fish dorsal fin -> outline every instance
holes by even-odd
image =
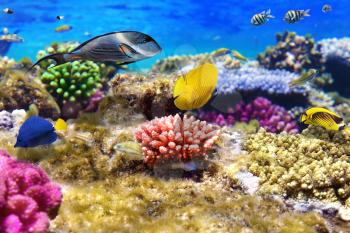
[[[26,120],[20,128],[19,133],[22,137],[26,137],[31,138],[37,137],[43,134],[47,133],[51,131],[54,131],[53,125],[50,122],[43,118],[36,116],[32,116]]]
[[[90,42],[101,37],[102,37],[113,34],[120,33],[127,33],[131,32],[138,33],[137,31],[118,31],[116,32],[111,32],[100,35],[92,38],[84,42],[75,48],[71,53],[77,52],[79,50],[84,46]]]
[[[67,124],[63,119],[59,118],[56,122],[54,128],[59,131],[66,131],[68,126],[67,125]]]

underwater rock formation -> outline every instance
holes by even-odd
[[[60,113],[60,109],[59,107],[51,95],[47,92],[42,84],[36,80],[31,80],[28,74],[18,71],[13,71],[7,73],[0,81],[0,110],[11,111],[17,109],[28,109],[31,104],[35,104],[39,111],[39,115],[45,117],[49,117],[55,119],[59,117]]]
[[[318,48],[321,52],[326,62],[326,71],[331,73],[334,80],[334,83],[329,87],[337,91],[341,94],[345,96],[349,97],[350,89],[349,84],[348,75],[350,71],[350,38],[342,38],[340,39],[334,38],[330,39],[325,39],[318,42]]]
[[[235,107],[228,110],[228,114],[221,114],[217,112],[213,111],[210,112],[200,111],[198,117],[203,120],[220,125],[221,126],[228,125],[232,125],[238,122],[245,122],[247,123],[252,120],[258,120],[260,126],[264,128],[269,132],[278,133],[284,131],[290,133],[297,133],[298,129],[297,122],[293,118],[293,117],[287,110],[280,106],[272,104],[272,102],[267,99],[262,97],[259,97],[247,105],[242,102],[238,103]]]
[[[148,119],[152,119],[155,117],[160,117],[175,113],[178,111],[173,102],[172,93],[172,89],[175,81],[170,77],[152,75],[148,76],[133,74],[117,74],[110,82],[110,89],[108,98],[102,102],[100,108],[103,113],[108,112],[107,115],[111,114],[111,116],[106,118],[113,119],[119,119],[123,114],[125,118],[136,113],[143,113]]]
[[[335,202],[340,203],[348,207],[350,206],[350,190],[349,186],[350,176],[350,136],[347,132],[331,131],[324,130],[320,127],[309,126],[302,134],[293,135],[269,133],[262,129],[256,134],[249,136],[247,140],[244,144],[244,148],[249,154],[248,172],[249,171],[260,178],[260,185],[259,192],[266,194],[279,194],[285,197],[307,200],[317,199],[326,202]]]
[[[59,214],[49,227],[52,232],[101,232],[105,233],[122,232],[135,232],[156,233],[167,232],[171,233],[182,232],[193,233],[197,232],[238,233],[267,233],[290,232],[290,228],[296,233],[330,232],[326,221],[315,212],[307,213],[292,213],[280,202],[243,195],[239,192],[232,191],[230,180],[206,177],[203,182],[194,182],[190,180],[181,180],[177,179],[167,180],[156,178],[142,173],[138,174],[130,174],[119,177],[68,188],[64,195],[64,199]]]
[[[10,155],[5,152],[0,150],[0,226],[1,232],[31,233],[46,233],[49,226],[49,218],[53,218],[56,214],[61,202],[62,195],[60,189],[57,185],[52,183],[42,169],[31,164],[17,161],[10,157]]]
[[[276,36],[277,44],[273,47],[268,47],[265,52],[258,55],[257,59],[262,66],[269,69],[284,69],[293,72],[300,72],[306,69],[314,68],[322,72],[325,70],[324,64],[324,60],[322,54],[318,51],[314,41],[309,34],[306,37],[300,36],[293,32],[286,32],[283,34],[277,34]]]
[[[153,166],[156,161],[166,160],[170,160],[174,159],[180,161],[187,161],[198,156],[205,156],[212,147],[220,132],[218,126],[208,124],[204,121],[197,120],[193,117],[184,116],[182,119],[178,114],[174,116],[169,116],[155,119],[140,126],[135,133],[136,138],[142,145],[142,149],[144,156],[144,161],[148,166]]]

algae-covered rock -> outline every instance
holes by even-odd
[[[44,86],[41,83],[34,79],[30,79],[28,74],[18,71],[8,71],[5,76],[1,78],[0,83],[0,110],[4,110],[11,111],[15,109],[28,109],[31,104],[35,104],[39,111],[39,116],[54,118],[58,118],[60,114],[60,109],[59,107],[51,95],[46,91]]]
[[[64,199],[58,215],[51,225],[51,232],[99,232],[103,233],[116,232],[203,232],[241,232],[268,233],[286,232],[301,233],[328,232],[327,223],[316,213],[301,214],[290,212],[282,203],[243,195],[238,192],[234,192],[224,185],[225,181],[207,178],[205,182],[198,183],[187,180],[162,180],[141,173],[121,176],[82,186],[68,187],[64,193]]]
[[[338,202],[342,204],[348,205],[350,194],[349,181],[350,183],[350,135],[346,132],[328,131],[318,127],[311,126],[300,134],[296,135],[280,134],[274,134],[261,130],[256,134],[251,135],[243,145],[249,154],[249,162],[247,166],[249,171],[260,178],[260,193],[271,194],[279,194],[288,197],[306,200],[311,199],[315,199],[322,200],[326,202]]]
[[[121,115],[121,111],[125,110],[130,115],[137,113],[142,113],[149,119],[168,115],[176,112],[177,110],[173,102],[172,91],[175,77],[159,76],[154,76],[152,75],[148,76],[133,74],[117,74],[110,82],[110,94],[109,92],[110,103],[102,103],[100,109],[103,112],[107,111],[108,112],[114,111],[116,114]],[[110,120],[117,119],[119,116],[106,117]],[[114,105],[115,102],[121,103],[118,106]]]

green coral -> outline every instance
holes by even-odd
[[[268,133],[264,130],[260,130],[257,134],[251,135],[244,144],[245,149],[249,152],[250,158],[248,165],[248,170],[260,178],[261,185],[260,189],[260,193],[275,193],[300,199],[305,199],[314,198],[328,202],[339,202],[350,207],[350,188],[349,184],[350,180],[350,137],[348,133],[335,131],[327,131],[319,127],[311,126],[300,134],[296,135],[280,134],[276,134]]]
[[[168,180],[158,179],[143,173],[135,174],[128,174],[100,181],[68,188],[63,195],[64,199],[57,217],[50,226],[52,232],[102,232],[106,233],[119,232],[170,232],[230,232],[273,233],[290,232],[299,233],[328,232],[326,222],[316,213],[292,213],[280,202],[247,196],[224,187],[225,180],[207,177],[205,182],[196,182],[188,180]]]
[[[45,84],[48,91],[55,97],[58,102],[63,103],[67,101],[75,102],[76,101],[81,101],[89,99],[96,91],[98,89],[102,87],[101,81],[100,70],[98,65],[91,61],[79,62],[81,61],[75,61],[70,63],[66,63],[62,65],[50,68],[41,75],[41,81]]]

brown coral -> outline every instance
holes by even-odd
[[[260,178],[261,186],[260,193],[276,193],[302,199],[307,198],[314,198],[328,202],[340,202],[347,205],[350,205],[350,191],[349,187],[350,179],[350,135],[342,132],[328,131],[318,127],[311,126],[298,135],[274,134],[261,130],[256,134],[249,137],[244,146],[250,155],[250,162],[248,166],[248,170]]]

